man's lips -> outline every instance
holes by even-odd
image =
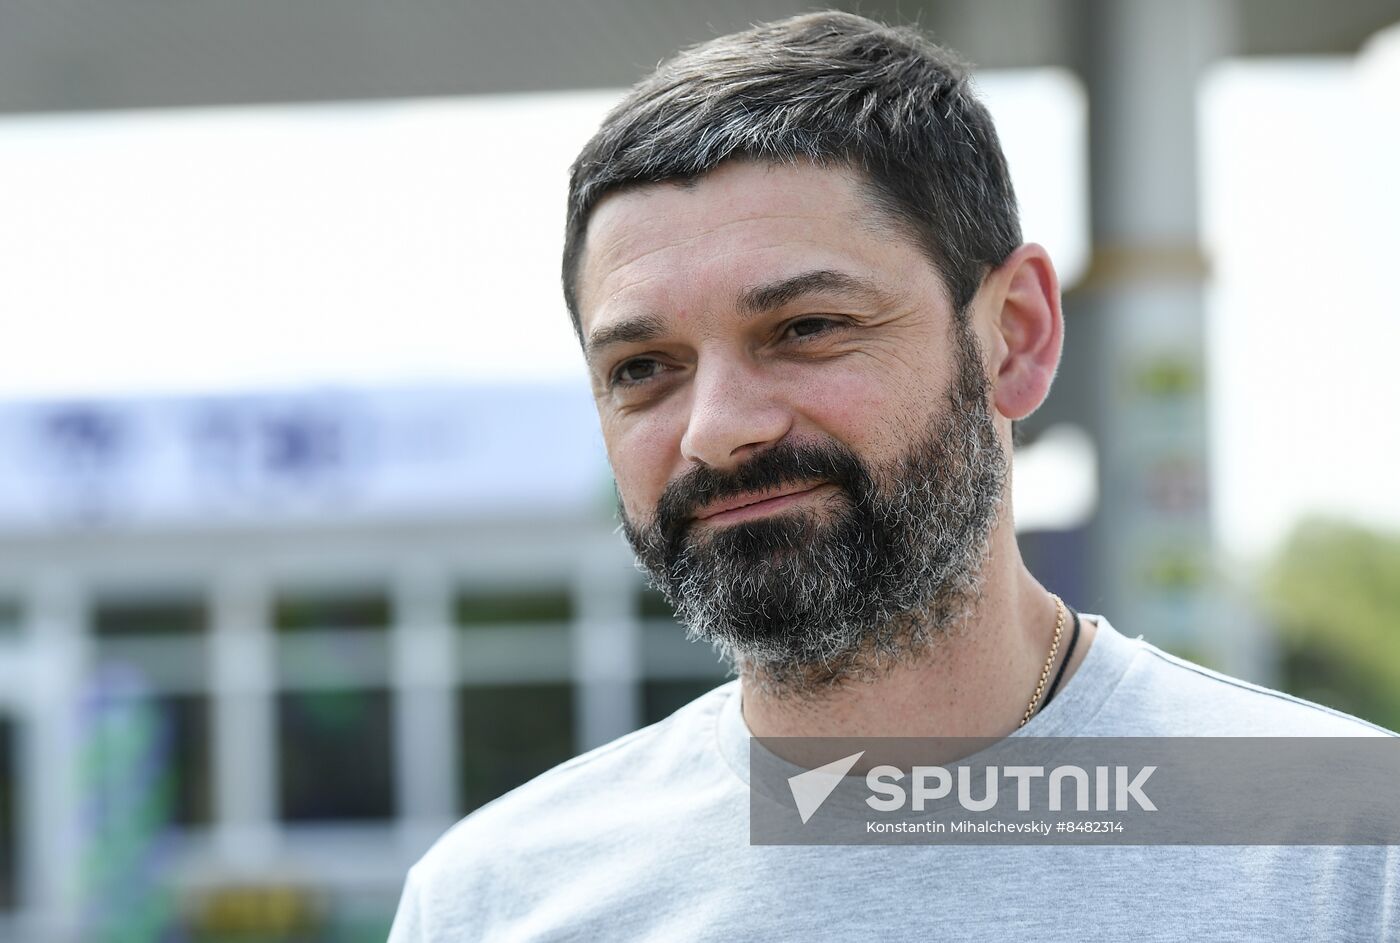
[[[828,483],[818,483],[739,495],[724,501],[708,505],[695,515],[697,521],[721,522],[766,514],[785,506],[824,486]]]

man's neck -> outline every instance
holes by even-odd
[[[1050,653],[1058,613],[1053,598],[1022,565],[1017,555],[1010,573],[988,573],[979,602],[956,628],[935,640],[923,656],[891,667],[871,680],[845,681],[816,697],[777,697],[747,677],[741,680],[744,719],[753,735],[764,737],[1002,737],[1016,730],[1022,720]],[[1075,654],[1066,668],[1063,686],[1088,650],[1095,628],[1086,620]],[[1064,659],[1072,622],[1066,612],[1059,651],[1052,666],[1052,675]]]

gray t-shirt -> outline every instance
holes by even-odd
[[[748,739],[736,680],[693,701],[670,718],[568,761],[470,815],[444,835],[409,873],[390,943],[575,940],[715,941],[812,939],[933,940],[1255,940],[1400,941],[1400,847],[1270,846],[753,846],[749,844]],[[1200,668],[1119,633],[1097,615],[1099,630],[1078,671],[1051,702],[1014,736],[1375,736],[1388,732],[1338,712]]]

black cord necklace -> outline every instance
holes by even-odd
[[[1037,713],[1050,703],[1055,695],[1068,664],[1073,655],[1080,632],[1080,615],[1071,606],[1069,610],[1073,618],[1073,627],[1071,637],[1065,656]]]

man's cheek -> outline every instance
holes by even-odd
[[[624,479],[617,479],[615,483],[621,511],[629,523],[636,529],[648,529],[654,525],[656,513],[656,501],[639,497],[637,488],[628,484]]]
[[[632,435],[608,444],[608,458],[614,474],[614,482],[626,513],[635,521],[652,515],[665,488],[670,465],[663,461],[653,461],[654,457],[661,455],[659,442],[643,435]]]

